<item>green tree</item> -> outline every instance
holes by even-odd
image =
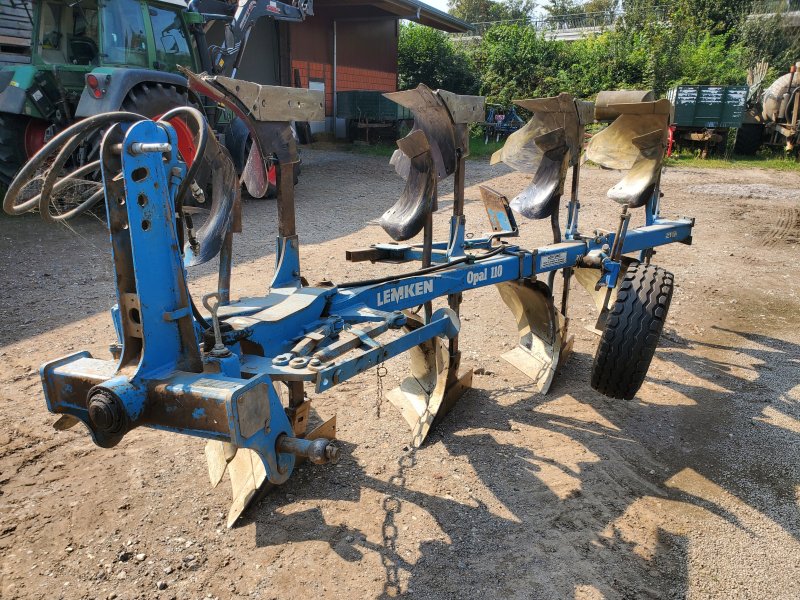
[[[523,20],[529,18],[536,5],[535,0],[505,0],[498,2],[491,0],[448,0],[449,13],[467,22],[472,23],[517,20]]]
[[[568,64],[571,58],[567,43],[545,39],[542,34],[531,27],[519,25],[498,25],[489,29],[484,35],[481,43],[474,56],[474,62],[481,75],[481,93],[487,95],[489,101],[507,104],[514,98],[532,97],[552,95],[561,92],[559,74]]]
[[[457,47],[444,32],[425,26],[412,23],[403,23],[400,27],[400,33],[398,47],[398,77],[400,89],[409,89],[423,83],[434,89],[441,88],[457,93],[466,94],[475,93],[478,87],[478,83],[468,55],[461,47]]]
[[[551,0],[543,6],[548,16],[556,16],[575,15],[587,13],[602,13],[600,12],[613,13],[617,8],[617,0],[589,0],[585,2],[580,2],[576,0]]]

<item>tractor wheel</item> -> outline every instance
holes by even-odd
[[[190,99],[187,91],[172,85],[149,82],[136,85],[130,90],[121,105],[120,110],[136,113],[154,119],[174,108],[185,106],[192,106],[199,109],[202,108]],[[189,128],[180,117],[169,120],[177,132],[179,148],[187,163],[192,160],[193,156],[186,156],[194,151],[194,138]]]
[[[591,379],[591,387],[609,397],[620,399],[632,399],[641,387],[653,357],[665,322],[673,291],[673,275],[660,267],[638,263],[634,263],[628,269],[619,285],[616,301],[610,311],[593,363]]]
[[[174,108],[185,106],[192,106],[202,111],[202,107],[189,98],[188,91],[173,85],[151,82],[146,82],[134,86],[123,101],[120,110],[133,112],[150,118],[155,119]],[[187,165],[191,164],[195,148],[193,135],[189,127],[180,117],[170,119],[170,123],[175,128],[178,139],[179,149]],[[211,199],[210,179],[208,170],[202,167],[197,174],[196,182],[206,193],[207,198]],[[195,205],[194,199],[189,195],[185,200],[186,204]]]
[[[0,113],[0,198],[4,197],[5,191],[21,168],[45,143],[45,133],[48,126],[48,122],[38,119],[34,119],[26,116],[6,113]]]
[[[28,122],[32,119],[24,116],[0,113],[0,186],[5,190],[27,159],[24,146],[18,142],[23,138]]]
[[[736,136],[734,148],[734,154],[749,156],[755,155],[759,148],[762,146],[764,134],[764,126],[760,124],[744,124],[739,129]]]
[[[137,113],[151,118],[156,117],[176,107],[190,105],[188,92],[171,85],[150,82],[137,85],[129,91],[121,106],[121,110]]]

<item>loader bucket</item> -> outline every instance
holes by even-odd
[[[610,126],[593,136],[587,147],[586,158],[607,168],[625,170],[629,171],[622,180],[609,190],[608,197],[633,208],[645,205],[651,197],[659,178],[666,144],[671,106],[669,100],[663,99],[658,101],[611,105],[603,108],[603,114],[620,114]]]
[[[471,386],[472,370],[468,371],[459,378],[458,373],[458,364],[450,360],[447,344],[441,338],[435,337],[410,349],[411,374],[396,388],[387,393],[387,398],[399,411],[412,429],[412,446],[417,447],[422,445],[432,426],[446,415],[458,399]],[[413,330],[424,325],[423,319],[413,313],[407,313],[406,330]],[[458,322],[458,318],[454,312],[450,311],[452,319]]]
[[[436,209],[437,197],[437,185],[433,159],[427,139],[422,130],[414,130],[407,136],[397,142],[400,152],[408,159],[409,169],[405,187],[399,200],[380,217],[379,223],[395,241],[405,241],[417,235],[424,227],[428,214]]]
[[[439,180],[444,179],[455,171],[457,159],[457,150],[461,150],[462,156],[467,156],[469,152],[468,123],[483,120],[484,101],[482,97],[458,95],[442,90],[434,91],[421,83],[416,89],[387,93],[385,97],[410,110],[414,117],[414,130],[422,130],[427,138]],[[408,158],[398,149],[392,158],[391,162],[400,176],[408,178],[410,166]]]
[[[588,103],[577,101],[569,94],[561,94],[556,97],[518,100],[514,103],[532,112],[533,116],[525,126],[510,135],[502,148],[492,155],[491,164],[502,162],[520,172],[532,174],[533,178],[527,188],[511,201],[511,207],[528,218],[537,219],[549,217],[563,189],[566,172],[569,166],[576,164],[580,155],[584,125],[589,117]]]
[[[519,337],[518,347],[502,355],[504,359],[531,378],[539,391],[544,394],[549,390],[558,367],[567,357],[571,349],[572,339],[567,337],[567,321],[554,305],[549,287],[542,282],[525,280],[496,284],[501,297],[512,312],[517,322]]]

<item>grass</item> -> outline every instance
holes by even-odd
[[[752,156],[739,156],[735,155],[728,159],[714,157],[705,159],[700,159],[688,154],[670,157],[665,159],[665,165],[675,167],[687,167],[717,169],[748,168],[757,168],[784,171],[800,172],[800,162],[791,157],[787,157],[768,153]]]

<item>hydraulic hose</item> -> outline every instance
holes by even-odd
[[[118,111],[89,117],[72,125],[51,139],[19,172],[9,186],[3,201],[3,210],[9,215],[20,215],[38,208],[43,219],[52,222],[69,219],[88,210],[104,197],[105,191],[102,187],[77,206],[64,213],[54,215],[49,211],[52,194],[61,190],[71,182],[102,167],[100,159],[82,166],[61,179],[57,178],[63,167],[78,147],[93,135],[115,124],[148,120],[147,117],[131,112]],[[193,107],[178,107],[163,114],[157,122],[165,122],[178,116],[188,117],[194,122],[197,135],[195,155],[175,197],[176,211],[182,206],[184,198],[200,167],[208,142],[208,126],[202,113]],[[57,156],[50,166],[38,194],[18,204],[19,194],[25,186],[53,155]],[[205,320],[190,295],[189,299],[192,313],[202,328],[208,329],[211,325]]]
[[[49,209],[53,193],[62,189],[77,178],[100,168],[100,160],[82,166],[65,177],[58,179],[59,173],[76,149],[89,138],[104,129],[118,123],[148,120],[144,116],[130,112],[118,111],[89,117],[72,125],[54,137],[20,170],[7,190],[3,203],[3,210],[9,215],[19,215],[37,208],[44,220],[53,222],[70,219],[88,210],[104,197],[104,190],[100,189],[78,205],[66,212],[54,216]],[[208,142],[208,126],[201,112],[193,107],[177,107],[162,115],[158,122],[165,122],[180,115],[194,120],[197,137],[195,155],[176,196],[176,204],[180,207],[199,168]],[[39,193],[21,203],[17,203],[20,193],[25,186],[53,155],[57,156],[45,176]]]
[[[20,204],[17,204],[19,194],[26,184],[56,151],[75,137],[82,139],[88,137],[87,132],[92,132],[101,127],[106,127],[118,122],[137,121],[146,119],[146,117],[130,112],[119,111],[92,116],[77,122],[58,134],[24,165],[9,186],[3,201],[3,210],[9,215],[19,215],[30,211],[39,206],[42,193],[38,194]]]
[[[191,183],[195,178],[206,149],[208,140],[208,125],[202,113],[194,107],[185,106],[172,109],[165,113],[159,118],[158,122],[164,122],[183,114],[190,116],[194,120],[198,137],[196,144],[196,151],[190,167],[187,172],[176,195],[176,206],[183,206],[183,200],[190,187]]]
[[[494,249],[477,256],[473,255],[469,256],[465,256],[449,262],[435,265],[410,272],[373,279],[347,282],[341,284],[337,284],[337,288],[344,289],[379,284],[397,280],[404,278],[422,275],[449,269],[457,265],[470,262],[479,262],[495,256],[505,250],[505,245],[501,245]]]

